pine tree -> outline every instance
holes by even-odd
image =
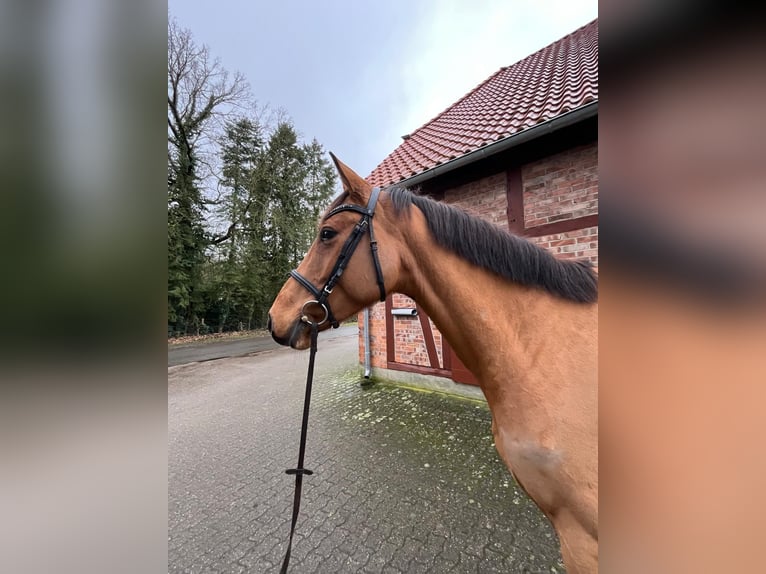
[[[221,149],[223,176],[221,183],[226,192],[222,201],[221,216],[230,223],[229,239],[223,250],[223,256],[219,266],[217,295],[221,306],[218,322],[219,330],[238,326],[240,322],[251,328],[255,308],[264,294],[260,269],[263,261],[263,251],[264,215],[267,202],[259,182],[263,152],[262,129],[258,123],[248,118],[242,118],[226,125],[225,136]]]
[[[221,184],[225,192],[220,215],[234,226],[226,246],[219,250],[209,265],[216,270],[210,276],[215,285],[209,286],[208,317],[222,329],[237,328],[240,324],[249,328],[264,326],[271,303],[291,270],[300,262],[314,237],[318,215],[334,191],[336,177],[318,141],[302,145],[292,124],[286,121],[279,122],[266,141],[259,126],[251,120],[240,120],[227,126],[226,137],[220,149],[224,167]]]

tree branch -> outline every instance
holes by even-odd
[[[236,227],[236,222],[230,224],[226,232],[222,235],[210,238],[210,245],[217,245],[229,239]]]

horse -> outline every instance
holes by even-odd
[[[588,262],[559,259],[535,244],[456,208],[400,188],[376,189],[331,154],[344,188],[319,221],[318,235],[300,264],[280,290],[269,312],[268,327],[277,343],[304,350],[311,345],[312,330],[326,330],[387,296],[387,292],[400,292],[414,299],[433,321],[464,364],[475,374],[490,408],[496,449],[515,479],[551,522],[558,536],[565,567],[570,574],[598,572],[598,490],[597,275]],[[363,246],[353,258],[357,245]]]

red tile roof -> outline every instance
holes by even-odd
[[[366,178],[373,185],[383,186],[396,183],[563,114],[598,100],[598,19],[588,24],[511,66],[503,67],[449,108],[416,130],[379,165]]]

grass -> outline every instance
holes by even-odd
[[[266,336],[270,335],[266,329],[257,329],[253,330],[248,330],[219,333],[211,333],[203,335],[191,335],[168,338],[168,346],[178,346],[193,343],[202,343],[218,341],[236,340],[241,339]],[[353,316],[342,323],[343,326],[357,325],[357,316]]]
[[[213,333],[202,335],[191,335],[169,338],[168,341],[168,346],[176,346],[190,343],[235,340],[255,337],[268,336],[268,331],[264,329],[258,329],[256,330],[248,330],[231,332],[217,333]]]

